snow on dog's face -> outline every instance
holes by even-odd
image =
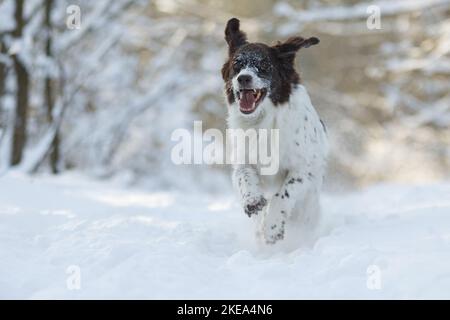
[[[293,37],[282,43],[272,46],[260,43],[249,43],[245,34],[239,28],[239,19],[233,18],[228,21],[225,31],[225,38],[229,47],[229,58],[222,68],[222,75],[225,82],[225,88],[228,102],[231,106],[236,103],[242,116],[252,117],[263,111],[259,107],[267,98],[276,106],[288,101],[293,85],[298,84],[300,80],[294,66],[295,55],[298,50],[319,43],[318,39],[314,37],[307,39],[300,37]]]

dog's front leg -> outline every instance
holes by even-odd
[[[233,183],[236,189],[238,190],[245,213],[250,217],[255,214],[257,214],[265,208],[267,201],[264,197],[262,192],[260,188],[260,184],[259,177],[256,170],[253,166],[245,165],[234,167],[232,178],[233,176]]]
[[[272,198],[270,201],[264,221],[263,226],[264,237],[267,243],[272,244],[284,238],[286,220],[290,217],[293,210],[298,199],[303,199],[308,187],[309,180],[305,178],[304,173],[294,171],[288,173],[287,176],[279,190]]]

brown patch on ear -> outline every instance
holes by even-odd
[[[313,37],[306,39],[302,37],[291,37],[286,41],[282,43],[280,42],[272,48],[277,49],[278,57],[283,58],[293,59],[297,51],[302,48],[307,48],[320,42],[319,38]]]
[[[223,80],[226,81],[229,79],[230,72],[230,68],[229,64],[230,64],[229,60],[227,60],[222,67],[221,72]]]
[[[247,37],[245,33],[240,30],[240,21],[236,18],[231,18],[227,23],[227,25],[225,29],[225,39],[228,44],[229,48],[229,55],[232,56],[237,49],[241,46],[247,43]]]
[[[279,65],[277,69],[280,77],[280,81],[272,91],[271,98],[272,102],[276,105],[282,104],[288,101],[294,85],[300,83],[300,78],[295,69],[294,62],[297,51],[301,48],[306,48],[312,45],[319,43],[319,39],[314,37],[306,39],[299,37],[293,37],[282,43],[280,42],[276,45],[272,47],[275,51],[275,53],[279,60]]]
[[[226,93],[228,103],[230,104],[234,103],[235,100],[231,82],[230,79],[230,71],[231,66],[230,61],[229,59],[223,66],[221,70],[223,80],[225,81],[225,95]]]

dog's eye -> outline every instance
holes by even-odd
[[[269,70],[270,68],[270,64],[266,61],[262,61],[260,65],[260,66],[259,70],[264,72]]]
[[[257,68],[258,74],[260,74],[262,76],[268,76],[272,72],[271,68],[272,68],[270,63],[260,63],[258,67]]]
[[[235,71],[236,71],[242,68],[242,62],[238,60],[235,60],[233,63],[233,67]]]

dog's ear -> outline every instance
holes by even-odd
[[[276,49],[278,57],[288,59],[293,61],[295,57],[297,51],[302,48],[307,48],[320,42],[318,38],[313,37],[306,39],[302,37],[291,37],[286,41],[282,43],[280,42],[272,48]]]
[[[247,43],[247,37],[245,33],[240,30],[240,21],[236,18],[231,18],[227,23],[227,25],[225,29],[225,39],[228,44],[229,48],[229,54],[230,56],[241,46]]]

